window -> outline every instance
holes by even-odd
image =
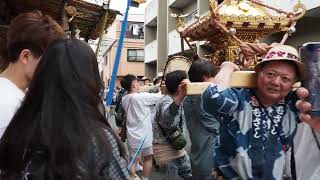
[[[135,22],[128,22],[127,28],[126,31],[126,38],[137,39],[144,39],[144,25],[143,23]]]
[[[142,49],[128,49],[127,53],[128,61],[136,61],[143,62],[144,60],[144,50]]]

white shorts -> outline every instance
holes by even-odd
[[[149,156],[149,155],[153,155],[153,150],[152,146],[144,148],[141,149],[141,153],[142,157]],[[134,148],[128,147],[129,154],[131,158],[134,157],[135,154],[138,149],[139,148]]]

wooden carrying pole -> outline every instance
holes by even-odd
[[[253,71],[237,71],[232,74],[231,82],[230,83],[230,87],[237,88],[255,88],[256,86],[256,73]],[[194,83],[188,83],[187,86],[187,95],[199,95],[203,93],[206,90],[210,83],[208,82],[196,82]],[[298,82],[299,83],[294,84],[293,88],[297,88],[301,86],[302,85]]]
[[[231,81],[231,87],[238,88],[255,88],[256,83],[255,72],[253,71],[237,71],[232,74]],[[191,82],[187,84],[187,95],[199,95],[203,93],[205,89],[209,86],[210,82]],[[161,92],[162,94],[166,94],[166,89],[164,85],[162,85],[161,88]],[[145,88],[141,90],[144,92]]]
[[[231,78],[230,87],[235,88],[256,88],[256,75],[255,71],[238,71],[233,73]],[[207,88],[210,84],[210,82],[191,82],[187,84],[187,95],[199,95],[203,93]],[[153,87],[151,86],[144,86],[140,88],[140,92],[147,92]],[[166,94],[166,90],[165,85],[161,86],[161,90],[162,94]],[[295,84],[294,83],[293,88],[297,88],[301,86],[301,82],[299,82]]]
[[[231,79],[230,86],[236,88],[255,88],[256,83],[255,72],[253,71],[238,71],[233,73]],[[202,94],[204,90],[208,87],[210,83],[208,82],[197,82],[193,83],[188,83],[187,86],[187,95],[198,95]]]

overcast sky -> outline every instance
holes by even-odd
[[[127,0],[111,0],[110,9],[119,10],[121,13],[125,13],[126,8],[127,4]],[[146,6],[151,0],[146,0],[146,3],[140,5],[139,8],[131,7],[130,9],[130,13],[135,14],[144,14],[144,10]],[[84,0],[92,3],[101,5],[103,2],[103,0]]]
[[[111,0],[110,8],[113,9],[118,10],[122,13],[125,13],[126,8],[127,4],[127,0]],[[145,3],[140,5],[139,8],[131,7],[129,13],[138,14],[144,14],[144,10],[146,6],[150,0],[149,0]]]
[[[291,11],[293,10],[293,6],[300,0],[261,0],[264,2],[275,7],[279,7],[287,11]],[[126,8],[127,2],[127,0],[111,0],[110,8],[113,9],[118,10],[122,13],[124,13]],[[131,7],[130,9],[130,13],[135,14],[144,14],[144,11],[145,7],[153,0],[146,0],[146,3],[143,4],[138,8]],[[306,5],[307,9],[313,8],[317,6],[320,6],[320,0],[301,0],[302,3]],[[101,5],[103,1],[104,0],[84,0],[86,1],[97,4]]]

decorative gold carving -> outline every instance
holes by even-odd
[[[300,0],[299,1],[299,3],[294,6],[293,8],[294,12],[299,12],[300,10],[300,14],[296,16],[295,16],[294,20],[297,20],[301,18],[305,15],[307,9],[306,9],[305,5],[301,3]]]
[[[182,15],[181,13],[180,15],[173,13],[171,13],[170,16],[176,18],[176,29],[178,33],[182,32],[185,27],[185,16],[186,18],[189,14]]]
[[[228,46],[227,52],[228,52],[227,56],[227,60],[236,63],[234,64],[239,64],[240,62],[240,50],[239,46]]]
[[[270,16],[270,14],[266,9],[259,5],[253,3],[246,0],[230,0],[230,3],[222,6],[221,7],[218,11],[217,13],[222,14],[229,16],[234,16],[232,15],[238,16],[242,15],[247,16],[251,15],[254,16]]]
[[[73,6],[67,6],[65,9],[65,10],[67,17],[71,17],[76,15],[77,13],[77,11],[75,7]]]
[[[185,27],[185,23],[182,19],[182,17],[177,17],[176,22],[176,28],[178,32],[181,32]]]
[[[295,12],[301,11],[299,15],[293,17],[289,17],[290,13],[280,11],[275,8],[269,7],[257,0],[224,0],[219,6],[215,0],[209,0],[210,13],[199,22],[188,27],[183,32],[184,36],[192,41],[198,40],[199,41],[209,41],[213,51],[208,56],[214,64],[219,65],[224,61],[229,60],[241,66],[250,64],[251,62],[255,64],[258,58],[244,62],[244,59],[241,55],[239,45],[240,42],[247,42],[254,43],[259,39],[270,34],[281,31],[288,31],[292,24],[292,22],[302,17],[305,12],[305,6],[299,2],[294,8]],[[266,9],[270,8],[280,13],[278,15],[271,14]],[[238,40],[230,35],[230,29],[236,29],[236,33],[234,34],[238,39]]]
[[[218,5],[217,1],[215,0],[209,0],[209,5],[211,13],[212,12],[216,12]]]

